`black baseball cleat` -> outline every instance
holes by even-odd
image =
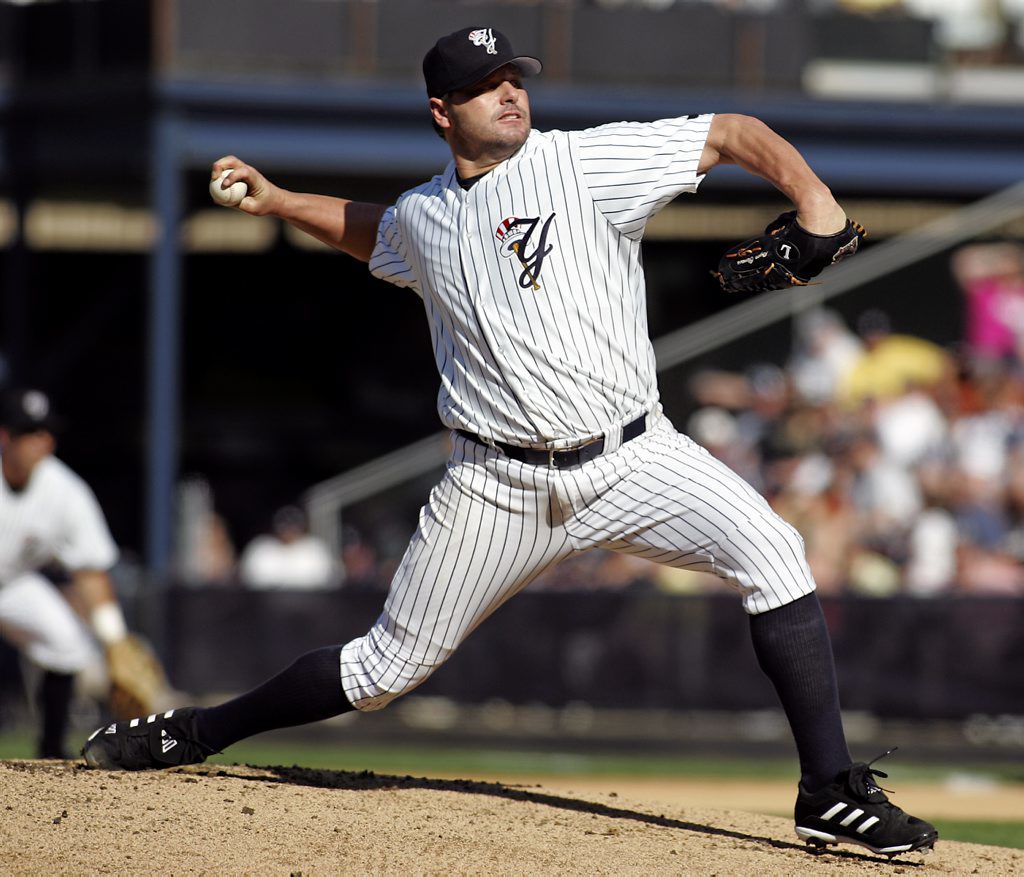
[[[195,728],[195,708],[184,708],[110,724],[94,731],[87,740],[81,752],[89,768],[112,770],[134,770],[159,769],[202,762],[217,751],[198,740]]]
[[[890,802],[882,789],[875,782],[872,776],[887,777],[886,773],[872,769],[871,764],[894,750],[890,750],[868,764],[856,762],[839,774],[831,784],[814,793],[808,792],[800,785],[795,809],[796,835],[820,851],[830,844],[845,843],[856,844],[890,858],[902,853],[931,850],[938,838],[938,831],[930,823],[912,816]]]

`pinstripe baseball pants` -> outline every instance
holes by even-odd
[[[643,435],[579,467],[561,470],[514,461],[499,451],[457,436],[446,472],[421,511],[418,526],[392,582],[382,614],[366,635],[347,644],[341,651],[342,686],[349,701],[360,710],[376,710],[422,683],[486,617],[545,570],[565,559],[597,547],[634,554],[660,563],[717,574],[739,590],[747,613],[761,613],[798,599],[815,589],[799,533],[772,511],[766,501],[735,473],[661,417]]]
[[[93,664],[103,665],[103,654],[87,625],[75,612],[54,584],[40,574],[28,572],[17,576],[5,584],[0,584],[0,635],[24,652],[32,662],[45,670],[61,673],[77,673]]]

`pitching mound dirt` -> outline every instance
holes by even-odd
[[[605,874],[784,875],[829,874],[1006,875],[1024,872],[1024,851],[941,841],[931,855],[911,854],[892,862],[852,848],[816,856],[795,840],[789,820],[734,811],[687,808],[668,809],[617,795],[611,779],[607,793],[553,793],[544,787],[277,767],[190,767],[163,772],[134,774],[91,771],[70,762],[0,761],[0,861],[6,874],[208,873],[213,874],[471,874],[476,875]]]

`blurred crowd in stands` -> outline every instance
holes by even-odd
[[[934,22],[936,44],[951,60],[985,64],[1018,63],[1024,61],[1024,0],[589,0],[594,5],[609,9],[631,6],[657,10],[685,4],[714,6],[728,11],[752,13],[768,13],[799,9],[815,13],[841,12],[876,17],[907,17]]]
[[[696,404],[683,429],[750,482],[805,538],[808,558],[821,593],[928,596],[950,593],[1024,595],[1024,247],[1015,242],[963,246],[951,257],[952,272],[963,293],[965,324],[962,344],[952,350],[898,332],[882,309],[865,310],[848,324],[837,312],[821,308],[795,317],[793,353],[785,365],[758,363],[741,373],[706,371],[693,376],[690,389]],[[395,524],[386,538],[346,526],[337,559],[307,531],[300,509],[290,507],[275,514],[271,531],[246,547],[236,561],[223,521],[187,516],[198,528],[190,554],[194,568],[181,571],[194,582],[232,582],[250,587],[321,587],[385,589],[413,523]],[[630,556],[597,550],[564,563],[531,585],[533,589],[653,588],[686,593],[724,588],[715,576],[670,569]]]

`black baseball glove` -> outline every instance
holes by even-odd
[[[806,285],[827,267],[856,252],[860,242],[866,235],[865,229],[857,223],[848,220],[844,229],[832,235],[819,235],[808,232],[797,223],[795,210],[782,214],[767,226],[763,235],[746,241],[731,249],[721,258],[717,271],[713,272],[725,292],[755,293],[795,286]]]

